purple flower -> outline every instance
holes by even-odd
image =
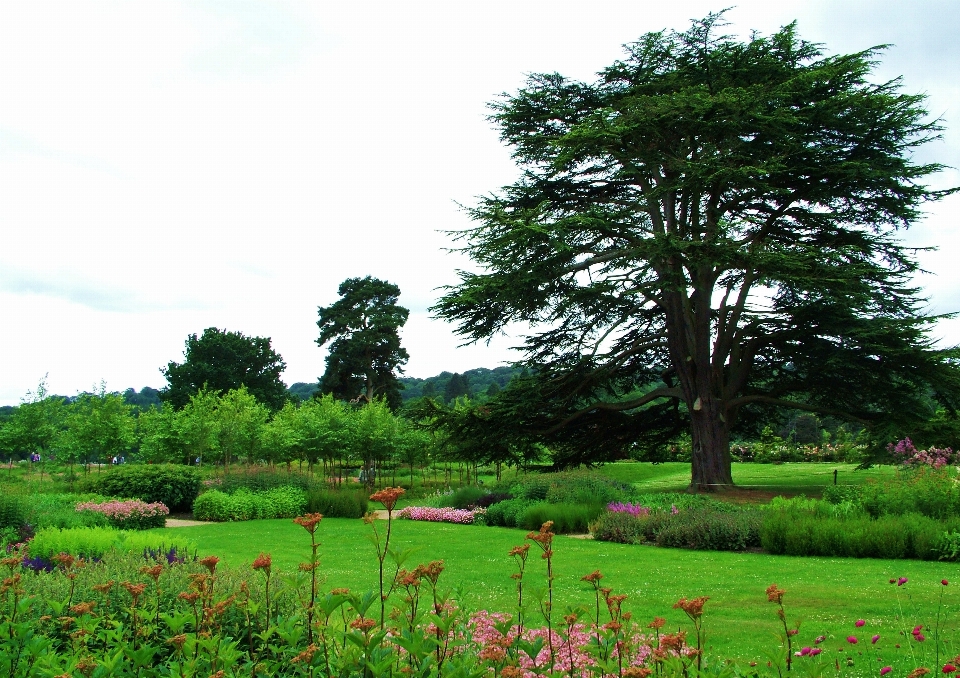
[[[881,635],[877,634],[872,637],[871,642],[872,644],[876,644],[879,640]]]

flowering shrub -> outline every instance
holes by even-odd
[[[607,505],[608,510],[615,513],[625,513],[635,517],[644,516],[649,515],[650,511],[649,507],[620,502],[612,502]]]
[[[419,507],[410,506],[403,509],[398,513],[398,517],[418,521],[443,522],[465,524],[471,524],[482,521],[476,518],[486,513],[486,509],[466,509]]]
[[[913,467],[926,466],[936,469],[940,469],[957,461],[955,454],[951,448],[940,449],[932,447],[926,450],[917,450],[909,437],[895,443],[888,444],[887,449],[897,462],[906,467]]]
[[[139,530],[164,527],[166,518],[169,513],[167,506],[160,502],[147,503],[140,500],[117,500],[100,503],[86,502],[77,504],[76,512],[90,511],[99,513],[107,517],[111,524],[119,528]]]

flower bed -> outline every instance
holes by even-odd
[[[445,522],[463,524],[471,524],[482,521],[477,519],[487,512],[484,508],[472,509],[436,508],[429,507],[408,507],[403,509],[398,513],[398,517],[412,520],[436,522]]]
[[[166,517],[169,513],[168,507],[160,502],[147,503],[140,500],[120,500],[100,503],[86,502],[77,504],[76,511],[91,511],[105,515],[112,524],[121,529],[143,530],[165,526]]]

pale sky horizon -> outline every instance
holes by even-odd
[[[400,303],[412,311],[401,340],[411,356],[405,373],[416,378],[509,362],[515,337],[464,348],[450,325],[430,317],[427,309],[470,261],[445,249],[454,245],[444,232],[470,227],[462,206],[515,180],[518,172],[487,116],[487,103],[520,87],[529,73],[555,72],[587,81],[623,54],[621,46],[652,30],[679,29],[730,3],[687,0],[671,3],[614,0],[459,3],[343,3],[246,1],[40,2],[0,4],[0,221],[5,229],[0,258],[0,405],[15,405],[45,377],[48,392],[71,396],[105,382],[108,390],[164,386],[161,366],[182,361],[185,338],[210,326],[268,338],[287,363],[284,382],[313,382],[323,373],[325,352],[315,344],[317,307],[332,304],[343,279],[373,275],[400,286]],[[876,70],[877,80],[903,76],[903,91],[926,93],[929,113],[944,120],[943,139],[922,148],[917,159],[951,166],[931,180],[938,189],[960,185],[960,45],[960,14],[951,0],[747,1],[727,12],[729,34],[769,33],[796,19],[800,36],[837,55],[889,43]],[[926,218],[903,235],[909,246],[940,248],[917,254],[927,273],[916,279],[934,314],[960,311],[958,195],[928,208]],[[945,344],[960,344],[960,320],[944,320],[933,334]]]

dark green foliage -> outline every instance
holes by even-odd
[[[303,401],[311,399],[316,393],[318,389],[318,383],[313,383],[298,382],[293,384],[287,389],[288,393],[293,401]]]
[[[476,486],[466,486],[458,489],[449,495],[443,496],[439,507],[450,507],[460,509],[479,506],[478,501],[488,493]]]
[[[918,514],[888,515],[875,519],[865,516],[845,518],[826,516],[799,510],[770,510],[763,524],[761,539],[764,550],[772,554],[803,556],[816,556],[937,560],[950,554],[945,551],[945,533],[960,530],[960,519],[952,518],[946,521],[939,521]]]
[[[109,526],[109,520],[103,514],[87,511],[80,512],[76,511],[76,504],[83,501],[100,501],[104,498],[98,495],[52,494],[39,494],[28,497],[21,497],[22,504],[25,515],[25,523],[30,525],[34,529],[53,528],[66,529],[80,527],[90,527]]]
[[[628,513],[623,512],[603,511],[588,527],[595,540],[629,544],[638,544],[647,540],[644,529],[644,523],[636,517]]]
[[[463,372],[461,376],[466,379],[471,390],[476,394],[483,394],[490,398],[501,390],[516,376],[521,373],[519,369],[507,366],[492,369],[482,368],[476,368]],[[403,384],[404,388],[402,395],[404,403],[424,397],[435,398],[439,395],[445,393],[454,374],[448,371],[444,371],[438,375],[424,379],[412,377],[400,377],[399,381]]]
[[[19,529],[26,521],[26,499],[12,494],[5,493],[0,493],[0,528],[14,528]]]
[[[125,464],[117,466],[106,472],[89,476],[82,482],[91,490],[107,496],[122,498],[139,499],[148,502],[162,502],[173,512],[184,512],[189,511],[201,488],[201,477],[198,471],[191,467],[166,464],[155,465]]]
[[[374,398],[384,398],[392,410],[400,408],[402,384],[397,379],[410,356],[400,344],[399,330],[407,320],[410,312],[397,304],[400,291],[396,285],[368,276],[344,280],[338,290],[341,299],[330,306],[318,308],[320,335],[316,342],[320,346],[330,343],[325,372],[319,383],[319,392],[330,393],[340,400],[373,402]]]
[[[363,491],[318,489],[312,489],[307,494],[307,511],[313,513],[320,513],[327,517],[346,518],[362,518],[368,511],[368,494]]]
[[[719,512],[714,510],[687,509],[675,514],[656,514],[640,521],[650,523],[655,521],[659,523],[654,529],[646,528],[645,533],[655,532],[654,540],[658,546],[689,548],[700,550],[741,551],[751,548],[758,548],[761,544],[761,530],[765,513],[758,509],[745,509]]]
[[[159,390],[149,387],[143,387],[139,393],[132,388],[128,388],[123,394],[123,398],[125,403],[141,409],[147,409],[153,407],[158,408],[162,405],[162,401]]]
[[[182,365],[171,361],[162,371],[168,382],[168,386],[160,392],[161,398],[179,410],[186,406],[192,396],[204,388],[222,394],[243,386],[261,403],[274,410],[279,410],[287,399],[287,390],[280,377],[286,366],[281,356],[272,349],[270,337],[248,337],[238,332],[232,332],[208,327],[199,338],[196,334],[189,335],[186,341],[185,359]]]
[[[584,533],[588,532],[590,522],[594,520],[605,510],[605,506],[598,503],[584,504],[535,502],[526,506],[516,517],[516,527],[532,531],[538,530],[547,521],[553,521],[552,531],[559,534]]]
[[[645,34],[593,82],[578,82],[553,73],[531,75],[523,88],[494,102],[492,116],[521,171],[517,182],[481,199],[470,212],[476,227],[455,234],[475,263],[432,309],[470,341],[484,341],[518,322],[526,327],[521,364],[535,370],[491,400],[487,424],[505,438],[526,436],[554,450],[557,466],[651,455],[685,431],[692,437],[692,485],[707,490],[732,483],[729,449],[731,434],[751,434],[790,408],[851,419],[864,426],[891,430],[930,419],[937,400],[953,412],[960,404],[959,351],[936,348],[928,332],[934,322],[912,281],[918,269],[914,251],[904,246],[899,232],[921,216],[924,204],[948,195],[925,184],[942,166],[917,161],[941,129],[923,108],[924,96],[903,93],[900,80],[879,80],[873,73],[880,49],[835,56],[797,36],[795,25],[740,41],[723,33],[722,14],[712,14],[683,31]]]
[[[480,497],[476,502],[476,508],[488,508],[494,504],[514,498],[511,494],[503,492],[490,492]]]
[[[470,397],[472,394],[468,378],[458,373],[454,373],[446,385],[444,391],[444,402],[449,403],[461,397]]]

